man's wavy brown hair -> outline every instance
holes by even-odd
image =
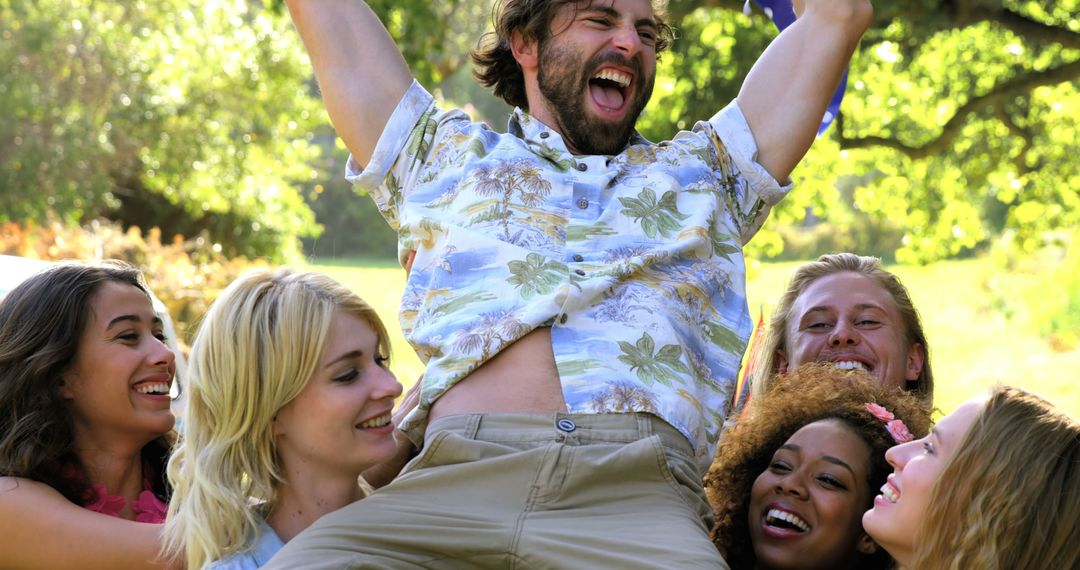
[[[494,30],[483,35],[470,55],[476,67],[474,75],[482,85],[492,88],[495,95],[513,106],[528,110],[523,73],[514,56],[511,47],[511,39],[515,31],[519,31],[526,41],[536,41],[540,45],[552,36],[551,24],[562,5],[573,4],[579,9],[592,5],[592,0],[498,0],[493,9],[493,20]],[[658,31],[656,46],[657,55],[667,49],[674,38],[674,31],[666,20],[665,2],[653,0],[654,16]]]
[[[705,479],[706,492],[715,512],[715,525],[710,534],[732,569],[754,568],[756,561],[749,533],[748,512],[753,482],[768,466],[775,451],[803,426],[825,419],[836,419],[848,426],[866,442],[872,451],[868,484],[871,490],[879,488],[892,470],[885,458],[885,451],[897,443],[886,429],[885,424],[867,411],[866,403],[877,403],[903,421],[916,439],[925,436],[930,429],[930,407],[916,394],[883,387],[863,371],[845,371],[830,365],[809,363],[774,379],[766,393],[752,399],[731,427],[722,436],[718,453]],[[890,568],[893,560],[880,547],[875,554],[867,556],[858,567],[866,569]]]

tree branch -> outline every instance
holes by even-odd
[[[1073,80],[1080,75],[1080,60],[1057,67],[1015,77],[996,86],[988,92],[969,100],[947,121],[938,137],[921,145],[911,145],[894,138],[873,135],[848,139],[841,128],[837,130],[839,134],[841,149],[855,149],[882,146],[894,149],[913,159],[922,159],[947,149],[960,131],[968,116],[989,105],[996,105],[1007,96],[1018,91],[1029,91],[1040,86],[1053,85]]]
[[[1016,169],[1018,174],[1026,174],[1038,169],[1040,165],[1028,165],[1026,160],[1029,151],[1033,148],[1035,135],[1028,128],[1020,126],[1008,112],[1004,101],[998,101],[994,106],[994,111],[995,115],[1009,130],[1013,135],[1019,137],[1022,142],[1022,147],[1018,153],[1012,157],[1013,164]]]
[[[1058,43],[1065,47],[1076,49],[1080,49],[1080,34],[1073,32],[1066,28],[1053,26],[1034,20],[1005,8],[993,9],[978,7],[972,7],[970,11],[971,22],[989,21],[997,23],[1030,41],[1037,43]]]

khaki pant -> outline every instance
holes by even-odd
[[[492,569],[724,569],[728,568],[707,536],[712,517],[688,440],[675,429],[650,414],[571,415],[466,414],[441,418],[429,426],[423,451],[394,482],[363,500],[325,516],[286,545],[265,568]]]

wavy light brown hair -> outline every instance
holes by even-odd
[[[42,482],[52,487],[74,503],[84,505],[95,499],[80,459],[73,450],[74,430],[69,401],[59,395],[63,375],[73,363],[82,333],[92,318],[91,312],[96,292],[104,283],[115,282],[130,285],[140,290],[150,299],[149,291],[138,270],[120,261],[106,261],[99,265],[71,262],[58,263],[32,276],[15,287],[0,303],[0,476],[22,477]],[[146,445],[142,452],[144,466],[150,469],[146,476],[159,498],[167,498],[164,467],[174,434],[170,432]]]
[[[915,537],[912,568],[1007,570],[1037,570],[1053,568],[1080,568],[1080,471],[1080,423],[1041,398],[1016,388],[1000,385],[993,392],[952,455],[931,492],[928,511]]]
[[[865,405],[873,402],[884,407],[905,423],[916,439],[929,432],[931,412],[928,405],[915,395],[882,386],[865,372],[842,370],[830,365],[809,363],[776,378],[766,393],[752,399],[733,425],[722,436],[717,455],[705,478],[706,492],[715,512],[715,524],[710,535],[734,570],[754,568],[756,560],[749,532],[748,513],[752,486],[757,477],[767,469],[775,451],[802,427],[821,420],[837,419],[850,428],[866,442],[871,450],[868,486],[872,491],[882,486],[892,469],[885,459],[886,450],[896,444],[883,423],[870,414]],[[866,556],[861,568],[874,569],[892,567],[892,559],[880,547],[875,554]]]
[[[528,110],[529,106],[525,90],[524,75],[514,56],[511,47],[511,39],[515,31],[520,32],[526,41],[536,41],[540,46],[553,35],[551,25],[561,6],[571,4],[580,9],[591,5],[594,0],[499,0],[493,8],[493,22],[494,30],[483,35],[470,55],[476,67],[474,75],[482,85],[492,88],[495,95],[513,106]],[[672,28],[666,21],[666,1],[653,0],[654,17],[658,30],[656,53],[659,54],[668,48],[675,36]]]
[[[765,337],[756,354],[751,355],[756,373],[752,381],[753,396],[757,397],[767,391],[771,378],[777,373],[778,363],[777,354],[782,349],[786,350],[788,325],[794,317],[792,310],[797,298],[817,280],[836,273],[849,272],[856,273],[873,280],[889,294],[898,310],[904,329],[906,344],[905,349],[919,343],[924,349],[923,365],[917,380],[906,382],[905,389],[920,395],[932,404],[934,383],[930,360],[930,348],[918,313],[905,286],[901,283],[896,275],[884,269],[879,258],[844,252],[820,256],[816,261],[805,263],[797,268],[771,315]]]

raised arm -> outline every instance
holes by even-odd
[[[349,150],[362,165],[367,163],[389,118],[412,81],[411,72],[396,45],[383,25],[365,2],[358,0],[287,0],[292,19],[308,51],[332,123]]]
[[[162,542],[162,525],[134,522],[90,511],[70,502],[51,487],[36,481],[0,476],[0,569],[15,570],[24,568],[137,569],[163,569],[168,566],[157,561]]]
[[[779,181],[784,182],[812,144],[829,102],[862,35],[870,24],[873,12],[870,0],[795,0],[794,5],[799,18],[772,42],[755,64],[746,78],[738,96],[738,102],[751,128],[759,149],[758,162]]]

